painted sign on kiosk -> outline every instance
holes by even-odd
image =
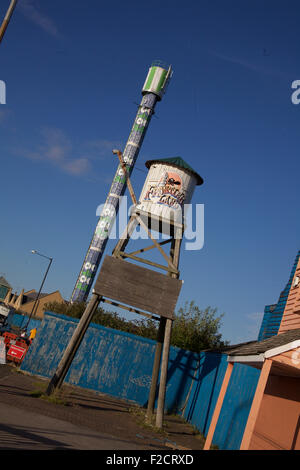
[[[184,211],[186,207],[191,201],[195,186],[204,183],[201,177],[180,157],[146,161],[146,165],[149,169],[148,174],[137,205],[136,210],[142,214],[149,214],[152,219],[157,219],[162,221],[159,232],[168,233],[171,224],[181,226],[184,224]]]

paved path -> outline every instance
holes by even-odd
[[[140,408],[127,402],[112,397],[69,385],[64,385],[61,397],[66,405],[51,402],[33,396],[33,392],[47,388],[48,381],[39,377],[18,373],[14,367],[7,365],[0,365],[0,449],[45,450],[51,449],[106,450],[168,450],[172,449],[185,450],[201,450],[204,442],[194,436],[192,427],[174,416],[166,417],[166,427],[164,433],[157,433],[149,427],[143,426],[139,413]]]
[[[144,448],[142,445],[138,446],[125,439],[121,440],[107,434],[96,432],[92,430],[74,425],[68,422],[21,409],[5,404],[0,403],[0,449],[29,450],[54,450],[58,449],[81,450],[139,450]]]

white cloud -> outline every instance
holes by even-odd
[[[75,175],[79,175],[84,174],[88,172],[90,168],[90,164],[88,159],[86,158],[81,158],[74,160],[70,161],[66,161],[64,165],[64,170],[69,173]]]
[[[107,157],[108,154],[111,154],[113,149],[120,149],[122,152],[123,146],[123,144],[119,141],[113,141],[102,139],[96,139],[88,142],[86,145],[89,151],[93,153],[95,156],[95,158],[102,158]]]
[[[22,0],[19,4],[20,11],[24,14],[25,17],[51,35],[58,38],[62,35],[59,32],[57,27],[51,18],[47,17],[36,5],[36,1],[32,0]]]
[[[52,128],[43,128],[41,132],[41,143],[33,150],[25,150],[20,148],[14,149],[14,153],[36,161],[47,161],[61,170],[69,174],[78,176],[87,173],[91,167],[88,158],[80,156],[78,158],[72,156],[73,152],[73,147],[70,140],[60,129]]]
[[[101,160],[109,155],[113,160],[112,150],[120,142],[116,141],[101,140],[101,139],[89,141],[74,145],[71,140],[61,129],[45,127],[40,130],[39,143],[32,149],[25,149],[20,146],[11,150],[16,155],[24,157],[34,161],[45,161],[49,163],[68,174],[74,176],[87,176],[95,178],[91,161]],[[105,175],[101,174],[101,180],[105,179]]]

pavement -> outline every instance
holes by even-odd
[[[64,384],[58,395],[49,401],[42,397],[41,393],[46,389],[49,381],[40,377],[29,375],[19,371],[15,366],[8,364],[4,365],[0,364],[0,450],[149,450],[170,450],[174,451],[201,450],[204,443],[203,438],[195,432],[194,428],[177,416],[165,415],[163,430],[156,430],[152,427],[145,424],[144,417],[145,409],[138,406],[110,396],[73,386]]]

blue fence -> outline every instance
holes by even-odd
[[[8,316],[7,321],[10,326],[15,326],[21,328],[26,326],[28,320],[27,316],[15,313],[10,313]],[[29,331],[34,328],[38,328],[36,329],[38,330],[41,324],[41,320],[34,319],[30,319],[27,330]]]
[[[226,449],[230,450],[239,449],[245,427],[256,387],[260,371],[250,367],[239,364],[235,364],[225,397],[214,436],[213,442],[218,445],[220,449]],[[200,353],[198,368],[196,378],[193,383],[189,399],[184,414],[185,419],[196,426],[205,435],[207,435],[212,416],[227,367],[227,356],[223,354],[206,353]]]
[[[155,348],[155,341],[101,326],[92,323],[88,329],[66,377],[66,382],[127,400],[145,406],[147,402],[150,387]],[[171,346],[170,350],[165,409],[175,412],[183,416],[201,432],[207,433],[212,415],[227,365],[227,356],[214,353],[205,353],[197,354]],[[259,373],[256,369],[235,364],[214,437],[214,442],[221,449],[238,449],[249,412]],[[30,373],[51,378],[77,325],[78,320],[46,311],[44,319],[30,348],[22,364],[21,369]]]

